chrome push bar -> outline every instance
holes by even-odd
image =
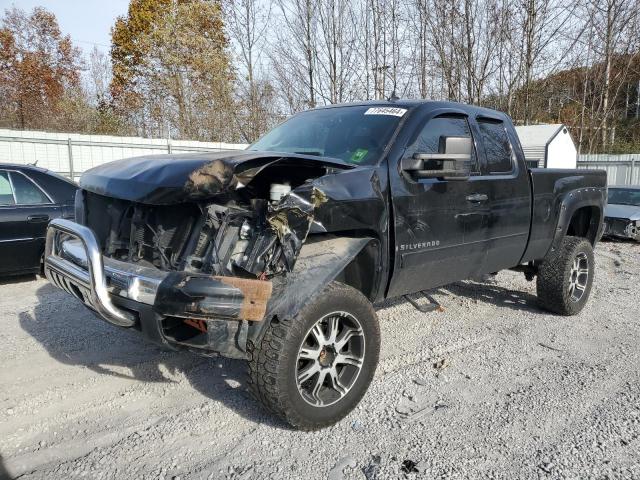
[[[78,298],[105,320],[113,324],[124,327],[132,327],[136,322],[136,316],[131,312],[118,307],[112,301],[110,295],[112,294],[150,305],[154,304],[158,287],[168,273],[151,268],[138,266],[102,256],[97,240],[92,230],[86,227],[65,219],[55,219],[50,222],[47,232],[44,261],[45,276],[55,285]]]

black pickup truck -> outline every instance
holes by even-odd
[[[47,236],[45,272],[49,280],[81,300],[99,316],[115,325],[139,330],[149,339],[172,348],[248,360],[248,389],[271,410],[299,429],[316,429],[338,422],[360,401],[373,377],[379,357],[380,333],[373,303],[505,269],[515,269],[536,280],[540,306],[561,315],[578,314],[588,300],[594,273],[593,247],[601,236],[607,177],[602,171],[528,169],[510,118],[501,112],[448,102],[412,101],[379,101],[321,108],[294,115],[244,151],[138,157],[109,163],[84,173],[76,199],[75,221],[51,221]]]

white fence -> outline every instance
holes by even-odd
[[[640,154],[624,154],[620,155],[600,154],[592,154],[590,155],[580,155],[578,162],[578,168],[595,169],[602,169],[607,171],[608,185],[640,185]]]
[[[245,149],[247,145],[212,142],[183,141],[163,139],[150,139],[138,137],[125,137],[42,132],[43,131],[24,131],[0,129],[0,163],[31,164],[35,163],[39,166],[77,180],[83,172],[95,166],[119,159],[152,154],[199,152]]]

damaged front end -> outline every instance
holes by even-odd
[[[640,220],[631,220],[627,218],[614,218],[606,217],[605,220],[603,235],[606,236],[628,239],[636,241],[640,241]]]
[[[323,226],[317,221],[317,212],[327,200],[325,192],[313,185],[313,179],[350,166],[303,156],[261,155],[252,152],[233,156],[192,157],[171,167],[166,157],[125,160],[94,169],[83,176],[76,203],[76,223],[55,219],[49,227],[45,257],[45,273],[50,281],[77,297],[104,319],[119,326],[140,328],[149,338],[167,345],[239,358],[246,357],[246,343],[251,325],[264,319],[267,314],[274,285],[294,269],[302,247],[311,231],[323,232]]]

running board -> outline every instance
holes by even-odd
[[[419,291],[423,296],[423,297],[430,301],[426,304],[420,304],[414,299],[409,296],[411,295],[404,295],[403,297],[409,302],[418,310],[423,313],[429,313],[435,311],[444,311],[443,307],[430,295],[423,291]]]

